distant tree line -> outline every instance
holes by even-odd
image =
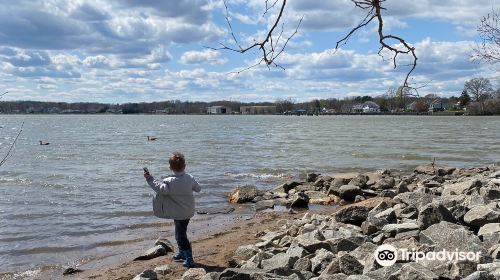
[[[170,100],[171,101],[115,104],[91,103],[40,102],[34,101],[6,101],[0,102],[0,113],[8,114],[17,113],[42,113],[95,114],[111,113],[132,114],[152,114],[156,113],[167,114],[206,114],[208,106],[224,106],[230,108],[234,112],[239,112],[241,106],[276,106],[276,112],[280,114],[297,110],[304,110],[312,114],[328,111],[338,113],[349,113],[354,105],[361,104],[370,101],[377,103],[380,107],[380,112],[392,112],[396,113],[410,111],[418,113],[423,113],[429,111],[429,105],[435,100],[439,98],[448,104],[448,111],[463,111],[471,115],[500,115],[500,89],[494,90],[489,80],[485,78],[475,78],[466,82],[460,96],[440,97],[435,94],[428,94],[423,97],[400,88],[389,88],[385,94],[376,97],[368,96],[362,96],[346,97],[342,99],[331,98],[325,99],[316,99],[305,102],[298,102],[292,98],[284,98],[278,99],[274,102],[264,102],[248,103],[226,100],[210,102]]]

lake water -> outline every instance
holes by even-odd
[[[168,175],[167,166],[169,153],[176,150],[185,153],[188,163],[188,171],[196,177],[204,189],[196,198],[199,207],[226,206],[226,193],[235,186],[249,183],[264,188],[270,188],[285,180],[310,171],[329,173],[355,169],[362,170],[389,168],[408,170],[419,164],[428,163],[435,157],[438,164],[460,167],[469,167],[500,163],[500,117],[362,116],[320,116],[316,117],[276,116],[146,116],[93,115],[71,116],[49,115],[4,116],[0,117],[0,153],[4,155],[23,121],[25,125],[13,155],[5,165],[0,168],[0,272],[31,270],[38,267],[56,267],[88,261],[97,256],[119,252],[122,244],[158,236],[160,220],[151,215],[151,191],[142,177],[142,167],[146,165],[154,176]],[[152,142],[146,141],[147,135],[155,135],[159,140]],[[49,146],[39,146],[38,140],[50,141]]]

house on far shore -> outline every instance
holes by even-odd
[[[351,112],[354,113],[362,113],[363,111],[363,105],[361,104],[355,104],[357,105],[353,105],[351,109]]]
[[[379,113],[380,111],[380,106],[376,103],[372,101],[365,101],[367,102],[363,103],[363,113]]]
[[[449,101],[441,98],[437,98],[430,103],[429,108],[429,112],[435,112],[448,110],[449,106]]]
[[[374,102],[372,101],[367,101],[362,104],[357,104],[352,107],[351,112],[354,113],[379,113],[380,111],[380,106]]]
[[[276,114],[276,106],[241,106],[240,109],[240,113],[243,114]]]
[[[411,112],[415,112],[417,107],[417,103],[418,102],[414,101],[413,102],[406,106],[406,110]]]
[[[223,106],[212,106],[207,108],[207,114],[231,114],[231,108]]]

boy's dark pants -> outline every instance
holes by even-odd
[[[191,250],[191,246],[189,241],[187,237],[187,229],[190,219],[186,219],[188,220],[174,220],[175,228],[175,238],[180,251],[182,251]]]

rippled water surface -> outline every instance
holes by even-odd
[[[225,206],[225,194],[236,185],[250,183],[265,188],[308,171],[335,172],[350,169],[368,169],[393,168],[406,170],[418,164],[430,162],[434,156],[439,164],[461,167],[493,164],[500,162],[500,117],[337,116],[307,117],[265,116],[111,116],[0,116],[0,149],[4,155],[22,123],[25,122],[24,129],[12,157],[0,170],[0,272],[26,270],[42,266],[67,264],[105,252],[125,241],[138,240],[153,233],[159,221],[151,215],[151,193],[142,176],[142,167],[146,165],[155,176],[166,176],[169,153],[176,150],[184,152],[188,161],[188,171],[197,178],[205,189],[197,198],[198,207]],[[146,141],[147,134],[157,136],[159,140],[152,142]],[[47,147],[38,145],[39,140],[51,142]]]

